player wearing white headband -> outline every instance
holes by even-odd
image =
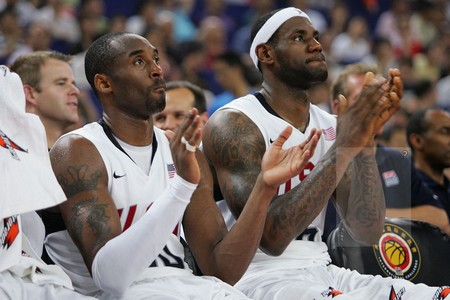
[[[252,299],[309,299],[394,299],[431,299],[442,290],[422,285],[415,285],[405,280],[396,280],[359,274],[332,265],[326,244],[321,241],[326,207],[329,199],[333,199],[345,226],[353,238],[363,243],[372,244],[378,240],[383,228],[385,213],[385,202],[375,160],[374,136],[381,126],[398,110],[403,91],[399,70],[391,70],[389,80],[374,77],[372,73],[367,74],[362,91],[355,102],[349,107],[345,98],[339,97],[343,108],[337,125],[336,118],[312,104],[307,91],[314,83],[326,81],[327,67],[317,31],[306,14],[294,7],[271,12],[260,18],[253,27],[250,55],[263,76],[262,88],[259,92],[239,98],[223,107],[213,114],[206,125],[203,137],[203,150],[215,170],[220,188],[225,200],[218,203],[229,222],[241,213],[259,172],[263,153],[280,131],[287,125],[293,126],[293,133],[284,146],[297,145],[307,139],[320,137],[317,147],[304,172],[280,186],[268,209],[264,230],[259,248],[243,278],[234,285]]]

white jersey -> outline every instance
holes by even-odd
[[[95,145],[103,160],[108,174],[108,189],[113,199],[119,214],[122,228],[124,231],[142,217],[156,199],[162,194],[169,182],[175,175],[175,168],[169,146],[169,142],[161,130],[154,128],[153,150],[153,158],[149,174],[145,174],[139,166],[135,164],[127,154],[116,146],[113,140],[109,139],[102,126],[97,123],[86,124],[83,128],[68,133],[72,135],[80,135],[91,141]],[[47,235],[45,243],[48,255],[54,262],[62,267],[72,279],[75,289],[84,294],[93,295],[99,291],[95,285],[79,252],[66,230],[61,230]],[[173,267],[190,270],[188,266],[184,261],[184,248],[180,241],[180,234],[181,220],[174,230],[162,252],[146,272],[159,274],[165,271],[160,268]]]
[[[322,130],[323,134],[316,147],[314,154],[303,171],[299,175],[292,178],[278,188],[278,194],[282,195],[300,183],[312,170],[321,158],[333,144],[336,136],[336,117],[311,104],[310,106],[309,123],[304,133],[295,128],[290,137],[285,143],[284,147],[286,148],[298,145],[307,139],[314,128]],[[330,261],[325,244],[321,242],[321,236],[323,232],[326,210],[326,205],[321,212],[313,221],[304,233],[291,243],[283,254],[277,258],[277,264],[282,268],[300,267],[292,263],[292,258],[297,257],[299,264],[306,267],[313,261],[324,264]],[[219,109],[221,110],[232,108],[240,111],[249,117],[259,129],[264,139],[267,148],[279,135],[290,124],[277,115],[267,104],[261,94],[258,93],[254,95],[248,95],[235,100]],[[253,261],[252,267],[256,266],[257,261],[261,260],[274,259],[274,257],[269,256],[258,250]],[[231,214],[222,200],[218,204],[223,213],[229,227]],[[286,259],[286,265],[280,262]],[[299,246],[304,251],[298,251]]]
[[[250,298],[258,300],[292,300],[329,299],[339,295],[339,299],[427,299],[431,300],[448,298],[438,296],[450,293],[450,287],[429,287],[425,285],[416,285],[404,279],[383,278],[379,276],[365,275],[332,265],[326,244],[321,242],[326,206],[308,228],[298,239],[292,241],[281,256],[269,256],[258,250],[246,273],[235,286],[246,294]],[[304,179],[334,142],[336,135],[336,117],[311,104],[310,106],[309,123],[304,133],[295,129],[285,144],[286,148],[297,145],[306,139],[313,127],[322,130],[322,136],[318,143],[314,154],[304,171],[300,176],[293,178],[279,188],[279,194],[284,194]],[[263,97],[257,93],[257,97],[250,95],[237,99],[220,109],[234,108],[246,114],[259,128],[268,147],[271,142],[276,139],[284,128],[289,125],[268,106]],[[230,226],[231,213],[227,209],[225,201],[220,201],[219,205]]]

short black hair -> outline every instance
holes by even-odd
[[[95,40],[88,49],[86,53],[85,60],[85,74],[88,81],[93,91],[97,96],[97,91],[95,87],[94,78],[96,74],[105,74],[109,75],[113,72],[115,60],[118,54],[117,49],[111,46],[113,41],[121,39],[123,37],[131,34],[127,32],[112,32],[104,35]]]
[[[412,151],[414,152],[414,148],[413,148],[411,143],[410,142],[410,137],[412,134],[416,134],[420,135],[425,133],[428,129],[429,125],[426,120],[426,115],[429,111],[436,110],[435,108],[429,108],[422,109],[413,113],[411,117],[409,118],[408,123],[406,129],[406,135],[408,144]]]
[[[193,93],[194,97],[194,107],[198,109],[198,111],[200,114],[206,111],[206,100],[204,92],[204,90],[198,86],[188,81],[182,80],[178,80],[180,81],[171,81],[166,84],[166,91],[167,91],[180,88],[185,88],[189,90]]]

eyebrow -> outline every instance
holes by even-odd
[[[144,53],[144,51],[140,49],[132,51],[128,54],[128,57],[132,57],[137,55],[140,54]]]
[[[137,55],[145,53],[144,52],[144,50],[140,49],[132,51],[128,54],[128,57],[132,57]],[[152,48],[154,53],[152,54],[154,55],[156,54],[157,55],[159,54],[158,50],[156,48]]]
[[[304,29],[298,29],[296,30],[292,33],[297,34],[301,34],[303,35],[308,34],[308,31]],[[314,30],[312,34],[314,36],[318,35],[320,34],[318,30]]]

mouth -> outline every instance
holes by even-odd
[[[71,101],[67,103],[67,106],[74,108],[76,108],[77,110],[78,106],[78,102],[76,101]]]
[[[307,59],[306,62],[306,63],[315,62],[323,62],[325,63],[326,61],[324,56],[322,55],[318,56],[316,56],[312,58]]]

